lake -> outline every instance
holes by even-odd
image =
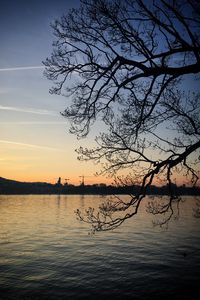
[[[200,279],[200,219],[194,217],[194,209],[197,198],[191,197],[183,197],[184,201],[180,204],[180,215],[178,219],[172,219],[167,228],[154,227],[152,223],[154,217],[146,212],[147,197],[143,202],[138,213],[134,218],[130,219],[114,231],[100,232],[93,235],[87,234],[91,231],[88,225],[77,220],[74,212],[77,208],[82,209],[92,206],[97,207],[105,198],[100,196],[62,195],[16,195],[14,196],[0,196],[0,299],[91,299],[146,299],[193,299],[192,295],[196,290],[199,295]]]

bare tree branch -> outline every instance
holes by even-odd
[[[168,211],[166,220],[170,220],[174,212],[179,199],[174,190],[174,177],[177,171],[186,176],[192,184],[197,184],[199,171],[200,127],[200,91],[196,84],[189,87],[189,80],[197,80],[200,72],[200,6],[197,0],[160,0],[149,1],[137,0],[112,1],[104,0],[83,0],[79,9],[73,9],[59,20],[55,21],[52,25],[56,39],[51,57],[44,62],[46,69],[45,74],[55,84],[50,93],[63,94],[70,98],[71,103],[62,114],[72,123],[70,131],[80,137],[85,137],[96,120],[101,120],[108,128],[96,138],[97,148],[81,148],[77,150],[80,160],[92,160],[96,163],[102,163],[101,174],[107,174],[117,178],[120,172],[124,175],[132,170],[133,182],[139,182],[141,186],[137,195],[131,195],[131,200],[126,203],[119,199],[101,206],[96,215],[92,208],[88,209],[84,218],[79,210],[76,215],[82,220],[92,224],[94,230],[107,230],[115,228],[137,213],[142,199],[146,196],[149,186],[159,178],[164,179],[169,191],[169,202],[164,205],[151,206],[149,211],[163,216]]]

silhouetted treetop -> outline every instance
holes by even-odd
[[[149,100],[147,112],[141,111],[141,120],[152,111],[162,94],[165,87],[176,78],[182,75],[199,72],[199,29],[200,19],[196,1],[102,1],[82,1],[81,9],[74,9],[67,15],[56,21],[52,24],[57,40],[54,44],[54,51],[51,58],[46,60],[47,75],[50,79],[58,80],[56,85],[50,92],[55,93],[60,93],[64,84],[69,76],[79,75],[79,81],[67,87],[67,91],[75,95],[74,105],[65,112],[66,116],[72,119],[74,125],[72,131],[83,135],[88,132],[90,122],[97,117],[99,112],[107,113],[113,102],[123,101],[123,95],[137,98]],[[152,94],[155,89],[157,98]],[[141,96],[141,88],[143,98]]]

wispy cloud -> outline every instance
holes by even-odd
[[[23,143],[12,141],[4,140],[0,140],[0,143],[7,144],[15,145],[25,147],[39,149],[47,150],[60,151],[64,151],[58,148],[51,147],[38,145],[34,144]]]
[[[18,112],[22,112],[35,114],[48,115],[58,115],[58,113],[55,113],[57,112],[42,109],[28,108],[14,107],[10,106],[6,106],[0,105],[0,110],[14,111]]]
[[[39,69],[43,69],[46,67],[42,66],[26,66],[24,67],[14,67],[4,68],[0,68],[0,72],[14,71],[29,70]]]

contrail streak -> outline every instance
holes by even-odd
[[[59,151],[63,151],[63,150],[56,148],[45,146],[43,146],[32,144],[23,143],[11,141],[5,140],[0,140],[0,143],[15,145],[20,146],[33,148],[38,149],[48,150]]]
[[[16,67],[4,68],[0,68],[0,72],[9,71],[14,71],[29,70],[39,69],[43,69],[46,67],[42,66],[28,66],[24,67]]]
[[[52,111],[40,109],[28,108],[22,108],[18,107],[6,106],[0,105],[0,110],[6,110],[20,112],[31,113],[35,114],[48,115],[58,115],[57,113]]]

